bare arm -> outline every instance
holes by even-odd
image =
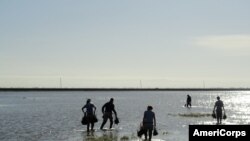
[[[215,103],[213,111],[215,111],[215,110],[217,106],[217,104]]]
[[[82,107],[82,111],[84,114],[84,108],[86,108],[86,105]]]
[[[144,122],[145,116],[145,111],[143,117],[142,121]]]
[[[154,122],[154,127],[156,127],[156,122],[155,113],[153,118]]]
[[[93,106],[94,110],[94,115],[96,111],[96,106],[94,104]]]
[[[224,111],[225,114],[225,112],[224,103],[222,107]]]

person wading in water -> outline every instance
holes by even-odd
[[[152,106],[148,106],[147,109],[148,110],[144,112],[143,121],[143,128],[145,136],[145,140],[147,140],[147,135],[149,135],[149,141],[151,141],[152,136],[152,132],[154,129],[155,127],[156,129],[156,122],[155,113],[151,110],[153,110],[153,107]]]
[[[221,123],[222,119],[222,108],[224,110],[224,114],[225,116],[225,111],[223,101],[221,101],[219,96],[218,95],[217,100],[215,103],[213,111],[213,113],[216,109],[216,112],[217,124],[221,124],[222,122]]]
[[[91,132],[92,131],[94,131],[94,127],[95,119],[94,121],[96,108],[95,105],[91,103],[91,99],[88,99],[86,103],[87,104],[82,107],[82,109],[83,113],[86,114],[87,124],[87,132],[89,132],[89,130],[90,132],[89,127],[91,123]],[[83,110],[86,109],[86,112]]]
[[[117,112],[116,112],[114,104],[113,105],[114,100],[112,97],[109,102],[105,103],[102,107],[103,118],[103,122],[100,128],[102,131],[103,129],[103,128],[109,118],[110,123],[110,127],[109,127],[111,130],[113,123],[113,118],[112,113],[116,114],[115,115],[115,118],[117,118]]]
[[[187,95],[187,97],[186,104],[185,104],[187,108],[191,108],[192,104],[191,103],[192,100],[190,95]]]

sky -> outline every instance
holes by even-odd
[[[0,0],[0,87],[85,87],[108,88],[112,87],[127,88],[190,88],[239,87],[250,88],[250,15],[250,0],[211,0],[207,1],[193,0],[88,0]]]

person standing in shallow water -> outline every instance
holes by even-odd
[[[145,137],[145,139],[146,141],[148,136],[146,135],[149,135],[149,141],[151,141],[152,136],[152,132],[155,127],[156,129],[156,122],[155,113],[151,110],[153,110],[153,107],[152,106],[148,106],[147,109],[148,110],[144,112],[143,121],[143,126]]]
[[[116,119],[117,117],[117,113],[115,109],[115,107],[113,103],[114,99],[112,97],[109,102],[105,103],[102,107],[103,118],[103,122],[100,128],[102,131],[103,129],[103,128],[109,118],[110,122],[110,127],[109,127],[111,130],[113,123],[113,118],[112,114],[114,111],[115,117]]]
[[[87,132],[89,132],[89,130],[90,132],[89,127],[91,123],[91,132],[92,131],[94,131],[94,126],[95,120],[94,122],[95,115],[96,107],[95,105],[91,103],[91,99],[88,99],[86,103],[82,108],[83,113],[86,113],[87,119]],[[86,109],[86,112],[83,110]]]
[[[191,108],[192,104],[191,103],[192,100],[190,95],[187,95],[186,106],[187,108]]]
[[[221,123],[222,119],[222,110],[223,108],[224,112],[225,115],[225,111],[223,101],[221,101],[219,96],[218,95],[217,100],[215,103],[213,111],[214,113],[216,109],[216,112],[217,124],[221,124],[222,122]]]

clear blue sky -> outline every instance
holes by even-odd
[[[141,0],[27,0],[0,0],[0,87],[60,87],[60,77],[63,87],[250,87],[250,5],[250,0]]]

